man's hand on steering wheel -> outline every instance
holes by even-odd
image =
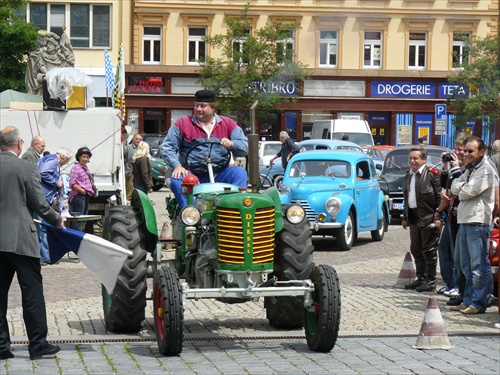
[[[235,143],[227,138],[222,138],[220,144],[225,148],[229,150],[233,147],[234,144]]]

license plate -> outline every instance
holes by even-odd
[[[392,208],[392,209],[399,210],[403,210],[403,208],[404,204],[402,203],[393,203]]]

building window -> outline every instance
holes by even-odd
[[[144,26],[143,31],[143,63],[148,64],[161,64],[161,27],[153,26]]]
[[[424,32],[410,32],[409,37],[409,68],[418,69],[424,69],[426,66],[426,52],[427,34]]]
[[[471,36],[470,33],[454,32],[453,35],[452,60],[452,69],[462,69],[462,65],[465,63],[469,63],[470,59],[468,48],[468,42]]]
[[[205,62],[206,56],[206,44],[203,38],[206,34],[206,28],[202,27],[189,27],[188,38],[188,64],[195,64]]]
[[[320,45],[319,52],[320,50],[319,64],[320,66],[333,67],[337,67],[338,55],[338,32],[335,30],[320,30]]]
[[[382,64],[381,65],[382,53],[382,31],[365,31],[364,34],[364,53],[363,51],[364,61],[363,66],[366,68],[380,68]]]
[[[288,36],[276,42],[276,61],[278,64],[282,64],[286,62],[291,62],[294,60],[295,42],[295,30],[289,29],[285,31],[287,32]]]
[[[110,47],[110,36],[111,25],[110,6],[106,5],[76,4],[62,4],[36,3],[26,2],[26,11],[16,12],[25,16],[26,22],[31,22],[37,29],[49,31],[61,36],[63,31],[63,27],[66,27],[66,33],[70,38],[73,47],[82,48]]]
[[[246,35],[244,36],[234,37],[233,42],[233,61],[238,63],[239,65],[248,64],[249,62],[249,56],[247,55],[245,45],[248,39],[251,34],[251,29],[246,29],[242,32]]]

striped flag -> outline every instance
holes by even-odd
[[[132,252],[124,248],[97,236],[70,229],[55,228],[43,220],[41,224],[46,228],[51,263],[54,264],[62,258],[67,253],[71,252],[75,253],[85,266],[96,275],[99,280],[106,288],[109,294],[111,294],[116,284],[120,272],[127,257],[132,256]]]
[[[124,57],[124,53],[123,46],[121,43],[116,70],[115,80],[114,99],[114,107],[120,109],[120,116],[123,124],[126,118],[125,97],[125,78]]]
[[[113,71],[113,67],[110,55],[109,56],[108,50],[104,49],[105,71],[105,79],[107,91],[107,97],[111,95],[112,101],[113,104],[113,95],[110,93],[114,93],[115,85],[114,79],[115,81],[115,79]]]

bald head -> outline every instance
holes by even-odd
[[[500,152],[500,140],[495,140],[492,145],[492,153],[495,154],[499,152]]]
[[[43,154],[44,149],[45,151],[46,143],[43,137],[36,135],[38,136],[34,136],[31,141],[31,148],[32,148],[39,154]]]
[[[16,127],[12,126],[8,126],[0,131],[0,151],[13,151],[18,157],[21,152],[23,142],[20,136],[19,131]]]

